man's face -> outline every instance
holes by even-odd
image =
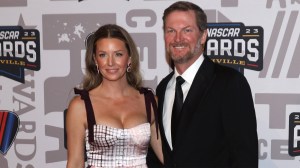
[[[197,26],[196,21],[195,13],[190,10],[188,11],[174,11],[167,16],[165,20],[165,28],[164,33],[165,45],[167,53],[171,57],[175,64],[180,64],[185,63],[192,64],[200,55],[202,53],[201,44],[204,44],[206,39],[206,31],[203,33],[201,33]]]

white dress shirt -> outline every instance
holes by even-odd
[[[166,88],[165,99],[164,98],[163,111],[163,124],[165,132],[166,137],[171,149],[173,149],[171,137],[171,121],[172,111],[175,94],[176,77],[180,75],[179,74],[175,68],[173,77],[170,80]],[[196,74],[204,59],[204,58],[203,54],[180,76],[186,81],[180,86],[182,87],[183,95],[183,101],[184,101],[192,84],[193,81]]]

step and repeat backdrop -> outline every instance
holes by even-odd
[[[64,144],[64,111],[74,94],[72,89],[81,82],[84,71],[85,38],[100,26],[107,23],[116,23],[128,30],[135,40],[140,54],[141,68],[145,85],[155,89],[160,80],[171,71],[166,61],[163,38],[162,21],[163,10],[175,1],[171,0],[31,0],[0,0],[0,168],[65,167],[67,154]],[[300,0],[294,0],[190,0],[204,9],[208,16],[208,38],[206,54],[215,62],[235,68],[245,75],[251,86],[256,110],[259,142],[259,166],[263,168],[296,168],[300,166],[300,66]]]

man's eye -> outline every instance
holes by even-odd
[[[183,31],[188,32],[192,32],[192,29],[186,29]]]
[[[168,33],[173,33],[174,31],[175,30],[169,29],[165,31]]]

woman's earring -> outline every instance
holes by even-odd
[[[96,62],[96,66],[98,74],[99,74],[99,68],[97,63]]]
[[[131,64],[130,62],[127,66],[127,67],[126,71],[129,72],[131,72],[132,69]]]

